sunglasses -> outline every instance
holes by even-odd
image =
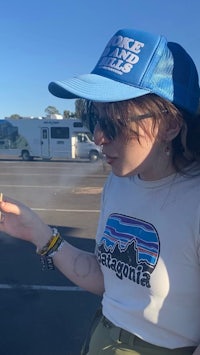
[[[114,140],[120,133],[122,128],[127,126],[127,121],[126,123],[119,119],[117,120],[117,124],[113,119],[106,117],[99,117],[95,114],[90,113],[89,117],[89,128],[92,134],[94,134],[95,128],[98,127],[105,135],[109,140]],[[133,117],[128,119],[128,122],[138,121],[143,119],[152,117],[152,113],[149,113],[140,115],[133,116]]]

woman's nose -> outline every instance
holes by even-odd
[[[106,144],[110,141],[109,140],[105,135],[103,131],[101,129],[98,123],[97,124],[95,127],[94,132],[94,140],[95,144],[100,146],[104,144]]]

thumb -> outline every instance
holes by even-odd
[[[16,214],[14,215],[19,215],[21,214],[21,210],[20,205],[15,202],[10,200],[11,201],[6,200],[5,202],[5,200],[0,202],[0,208],[2,212]]]

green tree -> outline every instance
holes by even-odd
[[[83,118],[85,115],[85,106],[86,100],[82,99],[79,99],[75,100],[75,116],[78,118],[83,119]]]
[[[73,118],[77,118],[76,113],[72,112],[70,112],[70,117]]]
[[[18,114],[13,114],[9,117],[13,119],[18,119],[23,118]]]
[[[58,109],[53,106],[49,106],[45,109],[45,113],[49,116],[53,114],[60,114],[58,110]]]
[[[63,113],[63,118],[66,119],[71,118],[75,118],[76,117],[75,113],[68,110],[65,110]]]
[[[71,117],[71,112],[69,110],[65,110],[63,113],[63,118],[66,119]]]

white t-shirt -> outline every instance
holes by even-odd
[[[96,239],[97,243],[96,253],[104,275],[105,291],[103,298],[103,314],[116,325],[136,335],[153,344],[169,348],[174,348],[188,346],[194,346],[200,343],[200,176],[196,177],[183,176],[176,174],[158,181],[142,181],[137,176],[127,177],[118,177],[111,173],[106,182],[102,196],[102,207]]]

